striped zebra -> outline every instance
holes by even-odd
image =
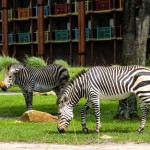
[[[101,126],[100,121],[100,100],[119,100],[124,99],[128,97],[133,93],[135,94],[138,100],[139,104],[141,108],[142,114],[141,124],[137,132],[140,133],[144,128],[148,111],[147,106],[150,105],[150,70],[144,67],[138,66],[125,66],[103,67],[98,66],[93,67],[86,71],[81,73],[75,77],[72,81],[70,81],[63,92],[57,100],[57,104],[59,105],[58,110],[58,123],[57,127],[59,132],[61,133],[65,132],[67,127],[68,127],[69,123],[73,117],[73,107],[76,106],[80,98],[84,97],[88,100],[81,110],[81,120],[82,128],[83,132],[87,133],[88,129],[86,126],[86,122],[85,118],[86,116],[86,112],[91,104],[93,106],[96,119],[96,128],[95,133],[98,133]]]
[[[60,65],[55,64],[51,64],[43,67],[35,67],[25,66],[22,64],[14,64],[9,67],[8,68],[5,75],[3,83],[2,90],[5,91],[13,85],[16,84],[20,87],[24,96],[26,104],[27,110],[31,110],[32,108],[33,91],[34,92],[47,92],[51,90],[53,90],[56,92],[57,96],[60,94],[65,84],[68,82],[69,78],[69,73],[67,69]]]

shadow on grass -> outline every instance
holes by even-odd
[[[83,132],[78,130],[79,131],[73,132],[75,131],[67,131],[64,133],[59,133],[59,131],[51,131],[48,130],[43,132],[45,134],[57,134],[61,135],[70,134],[76,134],[74,133],[79,134],[86,134],[84,133]],[[56,127],[57,129],[57,126]],[[89,134],[90,134],[90,133],[89,132]]]
[[[23,113],[27,111],[26,108],[25,104],[24,106],[22,105],[18,105],[16,106],[6,106],[0,107],[0,116],[3,117],[18,117],[22,115]],[[57,110],[56,106],[52,104],[53,105],[49,106],[43,104],[41,105],[37,105],[33,106],[33,110],[35,110],[49,113],[53,115],[57,115]]]
[[[99,134],[106,134],[109,133],[107,134],[112,133],[120,133],[118,134],[123,133],[127,133],[125,134],[132,133],[136,133],[136,130],[132,130],[134,131],[127,129],[120,129],[114,128],[112,129],[107,129],[109,130],[105,129],[102,129],[99,131]],[[92,129],[87,132],[89,133],[85,133],[81,130],[83,129],[78,129],[74,131],[75,130],[68,129],[70,130],[68,130],[63,134],[76,134],[74,133],[79,134],[85,134],[83,135],[90,134],[94,134],[94,135],[98,134],[97,132],[96,134],[94,128],[92,131]],[[62,134],[64,133],[59,133],[59,131],[57,129],[57,123],[56,125],[56,131],[52,131],[48,130],[44,131],[44,133],[51,134],[59,134],[57,133]]]

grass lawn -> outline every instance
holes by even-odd
[[[87,126],[89,129],[89,134],[85,134],[82,132],[81,123],[80,111],[85,103],[85,99],[81,99],[78,106],[74,107],[74,118],[71,122],[69,126],[66,134],[59,134],[57,130],[57,123],[20,123],[16,121],[26,110],[24,98],[22,95],[6,95],[4,96],[0,95],[0,142],[10,142],[14,141],[25,142],[51,143],[70,144],[95,144],[105,142],[122,142],[120,143],[133,142],[139,143],[146,142],[150,142],[150,137],[149,139],[150,131],[150,114],[148,117],[145,130],[140,134],[135,134],[135,130],[139,128],[140,120],[132,121],[124,121],[114,120],[113,118],[115,114],[117,109],[118,103],[117,101],[101,101],[101,120],[102,128],[98,136],[92,133],[95,129],[95,119],[93,109],[89,110],[87,114]],[[56,115],[57,113],[56,96],[46,96],[34,96],[33,109],[50,113]],[[69,70],[71,78],[76,74],[84,68],[76,68],[71,67]],[[13,86],[13,87],[7,91],[21,91],[17,86]],[[3,70],[0,74],[0,81],[3,81],[4,73]]]
[[[93,109],[89,110],[87,116],[87,126],[89,129],[89,134],[85,134],[82,132],[81,123],[80,111],[85,102],[85,99],[81,99],[78,106],[74,107],[74,118],[71,122],[69,126],[66,134],[59,134],[57,130],[57,123],[20,123],[15,121],[26,111],[25,109],[25,104],[24,99],[22,95],[11,95],[7,96],[0,96],[0,117],[6,117],[6,119],[0,119],[0,141],[7,142],[17,141],[22,142],[36,142],[40,143],[43,142],[49,143],[72,144],[95,144],[105,142],[122,142],[120,143],[133,142],[139,143],[146,142],[150,142],[150,137],[149,139],[150,131],[150,117],[149,115],[145,130],[140,134],[136,134],[135,131],[139,126],[141,120],[133,121],[123,121],[113,120],[113,116],[115,115],[117,109],[118,103],[117,101],[102,101],[101,106],[101,118],[102,128],[99,135],[92,134],[95,128],[95,118],[93,113]],[[56,96],[46,96],[34,96],[33,109],[46,112],[53,114],[57,114]],[[112,137],[109,139],[102,138],[108,136]]]

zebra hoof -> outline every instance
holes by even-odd
[[[87,134],[89,132],[88,129],[89,128],[83,128],[83,132]]]
[[[135,132],[136,134],[140,134],[141,132],[137,130]]]
[[[139,134],[145,129],[143,128],[141,128],[135,131],[137,132],[135,133]]]
[[[97,132],[96,130],[92,133],[97,134],[98,134],[98,130]]]
[[[139,134],[145,129],[140,129],[142,130],[136,130],[136,133]]]

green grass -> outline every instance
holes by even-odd
[[[150,135],[150,114],[148,117],[145,129],[142,134],[135,134],[135,130],[139,128],[140,120],[132,121],[134,120],[128,121],[121,121],[113,119],[117,110],[118,105],[118,101],[101,101],[101,121],[102,127],[99,135],[92,134],[95,129],[95,119],[94,114],[92,109],[88,111],[87,116],[87,126],[89,129],[89,134],[85,134],[82,132],[81,123],[80,111],[85,103],[85,99],[80,100],[79,105],[74,108],[74,118],[71,122],[67,130],[67,134],[59,134],[57,130],[57,123],[22,123],[16,122],[19,117],[26,111],[26,108],[24,98],[22,95],[14,95],[4,96],[0,95],[0,116],[7,119],[0,119],[0,141],[7,142],[12,142],[16,141],[23,142],[53,143],[66,144],[95,144],[105,142],[117,142],[121,143],[132,142],[139,143],[146,142],[150,142],[149,133]],[[57,113],[56,96],[34,96],[33,109],[50,113],[56,115]],[[71,79],[74,76],[84,68],[80,67],[70,67],[69,71]],[[20,91],[19,86],[14,86],[7,91]],[[4,70],[0,74],[0,81],[3,81],[4,75]],[[112,137],[111,139],[102,139],[103,135],[106,135]]]
[[[78,106],[74,107],[74,118],[71,122],[67,130],[67,134],[59,134],[57,130],[57,123],[20,123],[15,121],[25,112],[25,104],[24,99],[22,95],[0,96],[0,117],[6,117],[6,119],[0,121],[0,130],[1,132],[0,137],[0,141],[7,142],[17,141],[22,142],[54,143],[65,144],[95,144],[105,142],[115,142],[119,143],[134,142],[139,143],[146,142],[150,142],[149,133],[150,135],[150,115],[147,120],[146,127],[142,134],[136,134],[135,131],[139,126],[141,120],[131,121],[124,121],[114,120],[113,118],[115,114],[117,109],[118,103],[117,101],[101,101],[101,118],[102,128],[99,135],[92,134],[95,128],[95,119],[93,109],[89,110],[87,116],[87,126],[89,129],[89,134],[85,134],[82,132],[81,123],[80,111],[83,106],[85,102],[85,99],[81,99]],[[34,96],[33,109],[50,113],[56,115],[57,113],[56,96]],[[103,135],[111,136],[111,139],[102,139]]]

